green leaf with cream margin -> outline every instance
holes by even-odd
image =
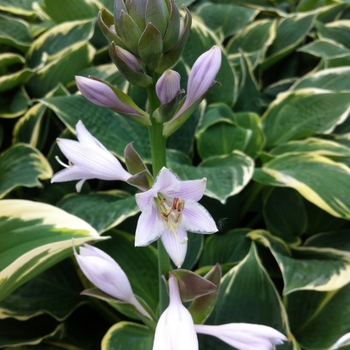
[[[151,349],[153,343],[154,333],[148,328],[142,325],[130,322],[123,322],[125,321],[117,323],[108,330],[103,339],[101,345],[101,350],[121,350],[129,348],[135,350],[147,350]]]
[[[330,248],[299,247],[291,248],[281,239],[272,235],[266,231],[260,230],[250,231],[247,237],[269,248],[276,260],[282,273],[284,284],[283,294],[286,295],[293,292],[303,290],[326,291],[330,291],[338,289],[344,286],[350,282],[350,253]]]
[[[74,245],[78,246],[86,242],[90,242],[105,239],[99,236],[95,229],[81,219],[69,214],[62,210],[48,204],[24,200],[1,200],[0,206],[0,301],[8,295],[18,287],[53,265],[65,258],[73,254],[72,244],[74,239]]]
[[[179,176],[181,180],[193,180],[205,177],[208,179],[205,194],[209,197],[214,198],[220,201],[224,204],[228,197],[232,196],[240,192],[248,184],[252,177],[254,169],[254,160],[242,152],[237,151],[233,151],[230,155],[216,156],[208,158],[202,162],[196,167],[184,164],[169,162],[169,167]]]
[[[335,91],[313,88],[308,88],[295,91],[289,91],[280,94],[272,103],[264,114],[262,120],[262,128],[265,134],[267,146],[273,146],[290,140],[303,138],[311,136],[315,134],[328,134],[332,132],[337,125],[342,123],[346,118],[350,109],[350,91]]]
[[[50,165],[44,156],[35,148],[27,144],[16,144],[8,149],[0,155],[0,199],[13,189],[20,186],[33,187],[38,186],[40,188],[41,184],[37,179],[49,179],[52,175],[52,170]]]
[[[261,184],[268,185],[294,188],[305,198],[327,212],[334,216],[346,219],[350,219],[350,198],[349,194],[350,172],[349,168],[345,165],[341,163],[335,162],[323,156],[312,154],[302,154],[298,155],[288,154],[276,158],[265,164],[259,169],[255,169],[253,179]]]

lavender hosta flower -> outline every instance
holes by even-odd
[[[59,162],[67,168],[55,174],[51,179],[51,183],[58,182],[62,182],[76,180],[80,180],[75,187],[79,193],[84,182],[89,179],[114,180],[119,180],[126,181],[132,176],[122,166],[116,157],[115,157],[94,137],[90,134],[81,121],[79,121],[76,126],[76,130],[78,141],[57,138],[57,143],[62,152],[69,161],[69,165],[66,165],[61,162]]]
[[[170,121],[165,125],[164,132],[164,136],[168,137],[182,125],[192,113],[205,94],[215,83],[215,79],[221,65],[221,49],[215,44],[211,49],[201,55],[195,62],[189,75],[185,100],[182,106]]]
[[[151,317],[139,302],[134,295],[129,281],[126,275],[116,261],[103,251],[95,247],[89,245],[80,246],[80,254],[74,253],[80,268],[89,281],[104,292],[115,298],[133,305],[140,313],[146,317],[151,319]]]
[[[275,345],[281,344],[288,339],[281,333],[273,328],[264,325],[241,323],[233,323],[229,324],[226,324],[214,326],[208,325],[195,325],[195,329],[197,333],[210,335],[220,339],[238,350],[273,350]]]
[[[140,111],[133,107],[121,101],[113,90],[108,84],[92,79],[80,76],[76,76],[76,83],[79,90],[85,98],[96,105],[109,108],[121,114],[140,117],[139,119],[141,120],[145,118],[145,114],[141,114]],[[130,102],[132,101],[128,96],[121,92]]]
[[[177,280],[175,276],[170,276],[169,281],[169,290],[170,302],[168,308],[164,311],[159,319],[156,329],[153,347],[153,350],[198,350],[198,341],[192,318],[188,310],[183,305],[180,298],[180,294]]]
[[[147,191],[136,194],[136,201],[142,213],[138,221],[135,238],[135,246],[146,246],[160,237],[170,257],[178,268],[181,266],[185,258],[187,247],[187,231],[205,234],[213,233],[217,231],[216,225],[212,217],[203,206],[198,203],[204,193],[206,185],[206,179],[181,181],[169,170],[163,167],[159,173],[153,186]]]
[[[166,70],[158,80],[156,84],[156,92],[159,99],[162,104],[165,104],[173,100],[180,91],[180,80],[181,78],[179,73],[175,71],[171,70]]]

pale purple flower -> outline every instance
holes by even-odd
[[[79,89],[83,96],[91,102],[99,106],[110,108],[115,111],[124,114],[142,116],[137,110],[122,102],[116,95],[112,88],[108,84],[92,79],[80,76],[76,76],[76,83]]]
[[[193,66],[189,76],[188,81],[185,101],[181,108],[176,114],[173,119],[177,118],[202,98],[207,91],[212,87],[215,82],[215,79],[221,65],[221,52],[220,48],[215,44],[211,49],[202,54],[196,61]]]
[[[226,324],[214,326],[210,325],[195,325],[195,329],[197,333],[210,335],[218,338],[239,350],[272,350],[276,347],[274,345],[281,344],[288,339],[283,334],[271,327],[257,324],[237,323],[232,323],[230,324]]]
[[[198,350],[198,341],[192,318],[188,310],[183,305],[180,298],[180,294],[178,284],[176,277],[171,275],[169,279],[169,290],[170,302],[168,308],[164,311],[159,319],[156,329],[153,347],[153,350]]]
[[[75,251],[74,253],[78,263],[82,271],[89,281],[102,291],[115,298],[133,305],[141,314],[151,319],[149,314],[139,302],[134,295],[129,281],[126,275],[116,261],[103,251],[95,247],[89,245],[80,246],[80,255]]]
[[[166,70],[161,76],[158,80],[156,84],[156,92],[159,99],[162,104],[165,104],[173,100],[180,91],[180,81],[181,77],[179,73],[173,70]]]
[[[169,170],[163,167],[159,173],[153,186],[147,191],[136,194],[136,201],[142,213],[138,221],[135,238],[135,246],[146,246],[160,237],[168,254],[178,268],[181,266],[185,258],[187,247],[187,231],[204,234],[213,233],[217,231],[216,225],[213,219],[206,209],[198,203],[204,193],[206,185],[206,179],[181,181]]]
[[[115,157],[94,137],[90,134],[81,121],[79,121],[76,126],[76,132],[78,141],[57,138],[57,143],[62,152],[69,161],[69,166],[61,162],[59,163],[67,168],[55,174],[51,179],[51,183],[58,182],[62,182],[76,180],[80,180],[75,187],[79,193],[84,182],[89,179],[114,180],[119,180],[126,181],[131,175],[122,166],[116,157]]]

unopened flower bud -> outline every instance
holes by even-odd
[[[152,318],[139,302],[134,295],[129,281],[125,273],[117,263],[116,261],[103,251],[95,247],[89,245],[80,246],[80,255],[75,252],[75,256],[80,267],[85,276],[97,287],[104,292],[115,298],[126,302],[135,306],[136,309],[142,314],[148,318]]]
[[[187,90],[187,94],[180,108],[169,122],[167,122],[164,128],[164,136],[168,137],[180,127],[184,123],[197,107],[206,93],[215,83],[215,79],[221,65],[221,49],[215,44],[211,49],[201,55],[196,61],[193,66],[188,79]]]
[[[165,104],[173,100],[180,91],[180,80],[181,78],[179,73],[175,71],[171,70],[166,70],[158,80],[156,84],[156,92],[159,99],[162,104]]]
[[[80,76],[76,76],[76,83],[80,91],[84,97],[96,105],[109,108],[125,116],[129,117],[140,124],[149,125],[148,115],[137,106],[128,95],[107,83],[94,79]]]
[[[151,70],[156,70],[158,74],[163,72],[167,69],[176,64],[183,50],[189,34],[191,25],[191,15],[187,9],[184,21],[185,25],[180,26],[180,14],[174,0],[116,0],[114,4],[114,23],[111,23],[110,16],[101,10],[98,21],[103,33],[109,40],[114,41],[116,45],[126,49],[143,62],[144,66]]]

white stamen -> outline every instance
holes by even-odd
[[[66,168],[68,168],[71,166],[69,165],[68,165],[61,161],[58,156],[55,156],[56,161],[61,165]]]

